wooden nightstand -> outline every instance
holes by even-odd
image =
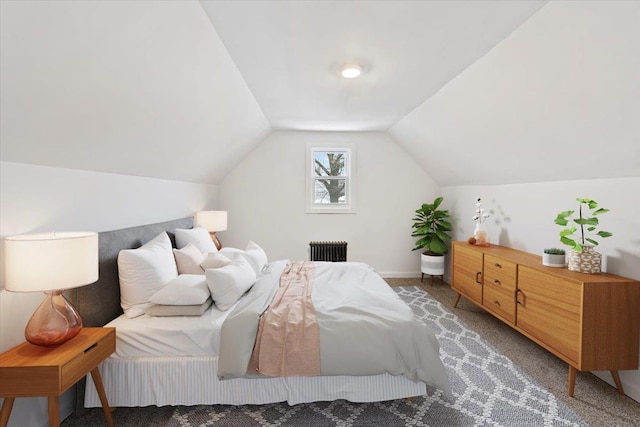
[[[29,397],[48,396],[49,426],[59,426],[60,421],[59,404],[59,396],[90,372],[97,389],[108,425],[113,427],[113,421],[100,374],[97,366],[115,351],[115,328],[83,328],[79,335],[67,342],[55,347],[39,347],[26,342],[0,355],[0,395],[4,400],[0,414],[0,427],[7,427],[15,397]]]

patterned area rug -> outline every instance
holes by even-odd
[[[549,392],[535,383],[528,375],[481,339],[479,335],[465,326],[456,316],[418,287],[396,287],[395,291],[436,334],[441,344],[441,357],[447,369],[452,388],[452,395],[445,395],[439,390],[428,388],[427,395],[407,401],[403,399],[395,401],[357,404],[345,401],[323,402],[290,406],[285,403],[264,405],[229,406],[225,405],[186,407],[176,407],[164,426],[338,426],[506,426],[588,426],[579,417]]]

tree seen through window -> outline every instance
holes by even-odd
[[[315,194],[314,199],[314,203],[319,204],[342,204],[346,203],[346,182],[347,174],[345,165],[346,157],[346,152],[328,151],[314,151],[314,158],[315,179],[314,188]]]

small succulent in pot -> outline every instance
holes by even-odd
[[[565,251],[564,249],[556,248],[545,248],[543,252],[547,254],[554,255],[565,255]]]
[[[565,250],[558,248],[546,248],[543,252],[542,262],[544,266],[557,267],[565,267]]]

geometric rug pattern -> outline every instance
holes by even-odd
[[[385,402],[365,403],[354,403],[342,400],[331,402],[320,402],[290,406],[285,403],[233,406],[227,405],[176,407],[171,416],[163,425],[172,426],[372,426],[507,426],[589,426],[547,390],[540,386],[519,368],[489,345],[476,333],[465,326],[457,317],[420,287],[393,287],[398,294],[435,333],[440,343],[440,354],[448,373],[453,393],[444,395],[440,390],[428,387],[426,395],[409,400],[403,399]]]

